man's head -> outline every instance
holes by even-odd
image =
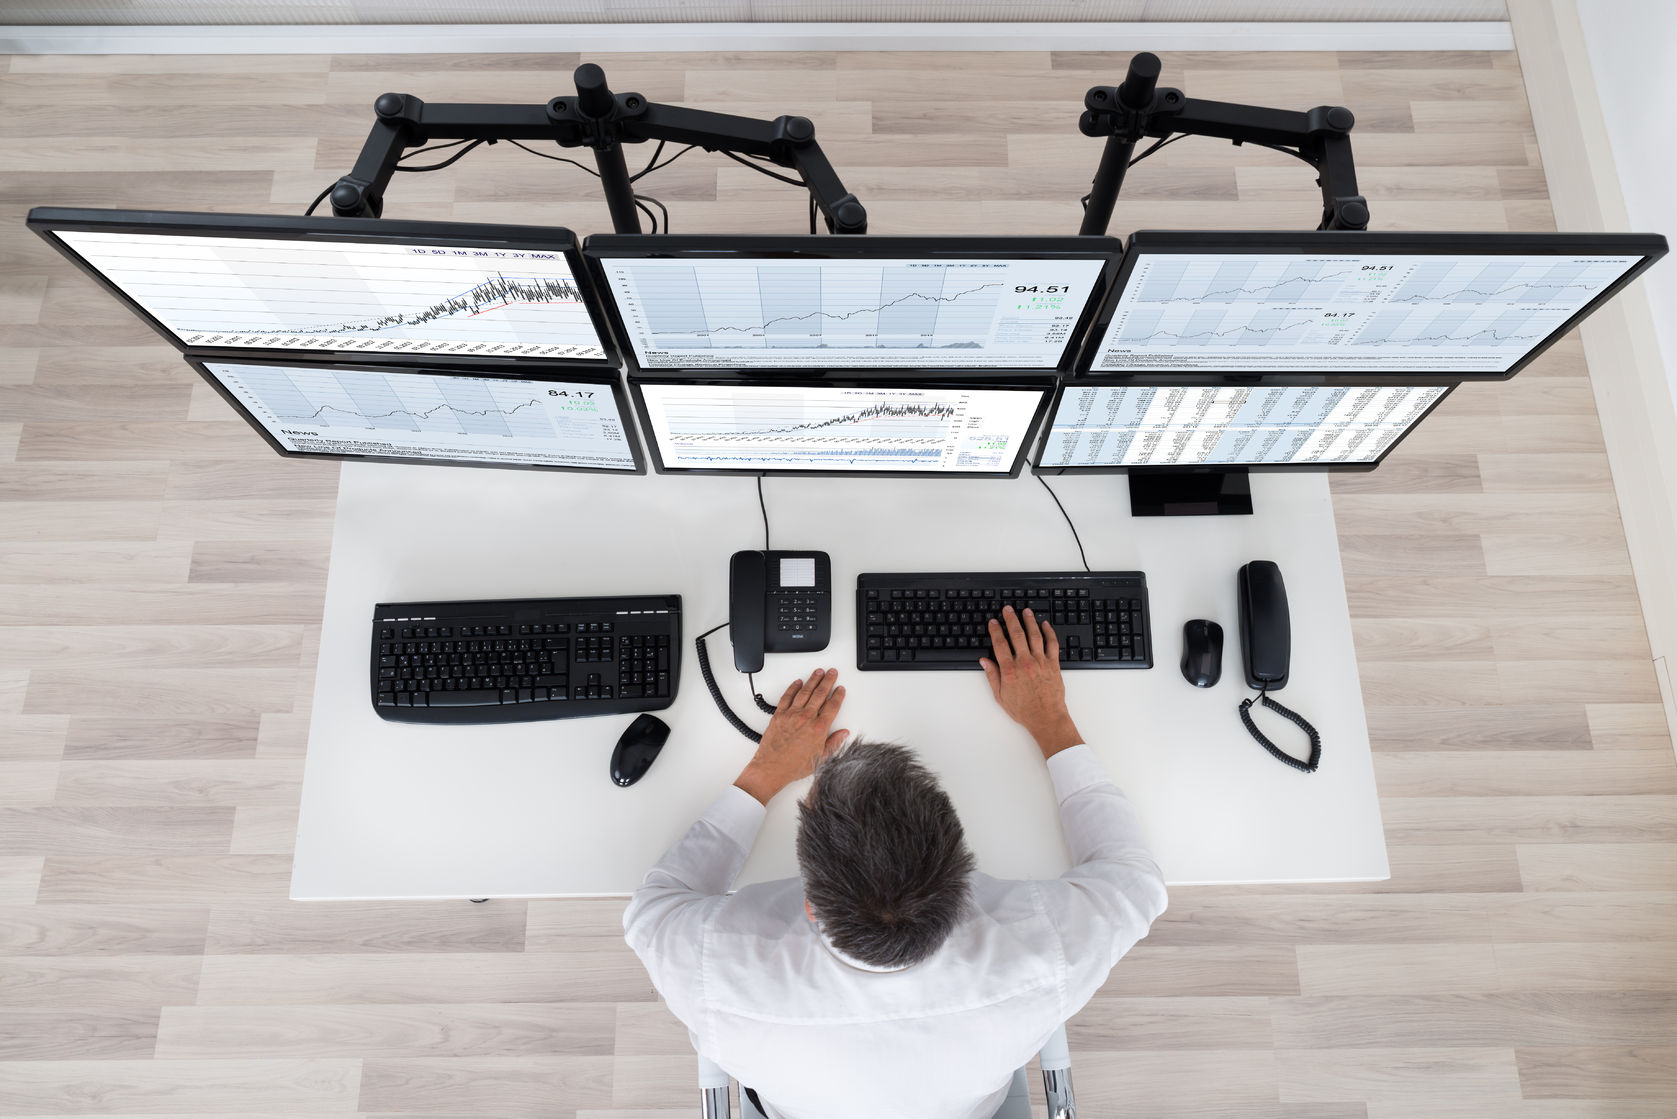
[[[952,804],[931,773],[903,746],[857,740],[824,761],[816,771],[812,787],[802,803],[796,847],[805,893],[813,914],[834,947],[850,957],[875,967],[899,967],[917,963],[935,952],[962,917],[969,901],[969,879],[974,863]]]

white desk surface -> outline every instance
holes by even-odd
[[[341,480],[291,893],[293,899],[534,897],[627,894],[747,761],[754,748],[716,713],[698,670],[691,638],[726,619],[729,554],[763,544],[753,478],[593,475],[346,463]],[[1322,475],[1252,475],[1255,516],[1129,518],[1126,480],[1120,475],[1051,478],[1081,533],[1093,568],[1146,572],[1156,652],[1154,669],[1067,672],[1068,703],[1079,726],[1139,809],[1168,881],[1179,884],[1383,880],[1389,873],[1327,481]],[[1068,866],[1049,779],[1031,740],[997,709],[980,672],[858,672],[854,666],[854,583],[860,571],[1077,570],[1081,565],[1067,525],[1030,474],[1011,480],[766,478],[774,547],[826,549],[833,559],[833,642],[822,654],[771,655],[757,681],[767,697],[815,667],[837,666],[849,692],[839,726],[912,745],[941,778],[960,814],[981,870],[1004,877],[1054,877]],[[683,662],[668,744],[645,778],[624,790],[608,779],[609,755],[632,715],[472,727],[400,725],[376,717],[367,691],[371,611],[376,602],[676,592],[683,596]],[[1288,584],[1293,630],[1292,682],[1278,698],[1316,723],[1325,742],[1319,772],[1306,776],[1273,760],[1241,727],[1236,706],[1246,695],[1239,663],[1235,571],[1243,561],[1274,559]],[[775,799],[740,884],[796,875],[793,841],[800,784]],[[1225,627],[1223,679],[1212,690],[1193,689],[1177,670],[1183,622],[1204,616]],[[746,721],[762,726],[722,631],[708,641],[724,692]],[[1271,712],[1257,715],[1280,744],[1299,748],[1303,736]]]

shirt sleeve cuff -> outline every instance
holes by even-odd
[[[1057,801],[1063,803],[1072,795],[1095,784],[1112,783],[1103,763],[1088,744],[1080,744],[1060,751],[1047,759],[1047,766],[1054,788]]]
[[[733,840],[742,848],[749,851],[766,816],[767,808],[752,796],[736,786],[729,784],[707,810],[702,819]]]

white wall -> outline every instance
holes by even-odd
[[[1577,0],[1577,9],[1631,230],[1639,232],[1658,232],[1677,244],[1677,214],[1671,201],[1677,196],[1677,4],[1670,0]],[[1656,265],[1643,277],[1669,385],[1677,402],[1677,257],[1676,253]]]

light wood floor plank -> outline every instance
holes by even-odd
[[[91,1110],[107,1114],[159,1112],[165,1109],[185,1114],[249,1112],[278,1107],[292,1114],[308,1113],[354,1114],[363,1062],[352,1058],[295,1060],[160,1061],[156,1060],[61,1060],[0,1062],[0,1112],[16,1115],[73,1115]]]

